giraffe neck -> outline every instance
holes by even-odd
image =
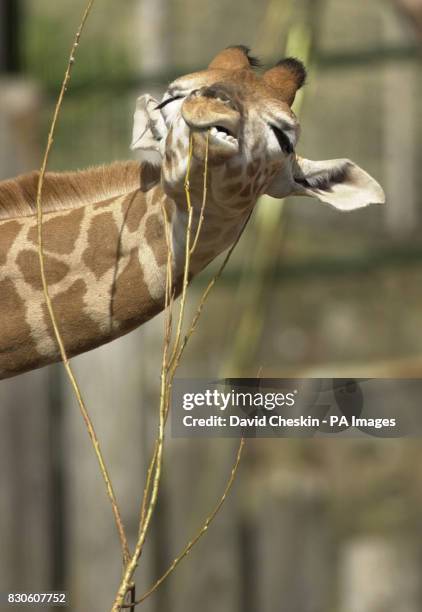
[[[165,297],[167,254],[163,211],[166,207],[171,225],[173,260],[173,275],[176,287],[183,273],[187,216],[185,198],[174,200],[165,195],[161,185],[157,184],[146,191],[136,189],[128,193],[69,209],[46,212],[43,222],[45,264],[49,291],[68,355],[73,356],[101,345],[136,328],[163,309]],[[43,295],[37,255],[37,237],[36,216],[30,215],[0,220],[0,285],[2,328],[0,335],[0,378],[4,378],[57,361],[60,357]],[[211,200],[206,206],[205,217],[197,247],[191,260],[191,276],[195,275],[236,238],[239,230],[238,220],[223,229],[224,218],[214,211]],[[196,201],[192,230],[194,236],[199,218],[199,209]]]

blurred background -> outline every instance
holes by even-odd
[[[82,40],[55,141],[49,169],[74,169],[129,157],[134,99],[144,91],[159,95],[174,77],[206,66],[214,54],[229,44],[246,44],[269,65],[287,53],[304,59],[309,69],[309,82],[296,106],[303,127],[298,153],[313,160],[348,156],[377,178],[386,189],[388,205],[342,214],[307,198],[284,202],[265,198],[259,205],[219,284],[214,290],[178,373],[184,377],[287,376],[422,378],[422,238],[421,74],[422,0],[125,0],[97,0]],[[422,610],[422,496],[421,445],[419,441],[366,439],[249,440],[236,485],[215,524],[175,573],[142,608],[149,612],[212,612],[417,612]],[[53,366],[0,384],[0,591],[68,589],[72,612],[109,610],[120,576],[120,552],[111,512],[90,443],[61,366]],[[0,179],[39,167],[52,111],[85,0],[0,0]],[[139,503],[157,423],[163,320],[161,316],[130,335],[73,361],[107,461],[131,540],[136,537]],[[153,527],[137,576],[138,596],[163,572],[197,530],[221,494],[234,461],[236,440],[176,439],[167,438],[164,479]],[[196,279],[190,291],[189,315],[213,270]]]

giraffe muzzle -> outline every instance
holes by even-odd
[[[212,134],[218,132],[223,139],[225,134],[231,140],[237,140],[239,133],[241,120],[241,116],[238,110],[234,108],[231,102],[227,99],[223,99],[219,97],[210,97],[199,90],[190,95],[184,102],[181,110],[183,118],[189,127],[194,130],[205,130],[210,129]]]

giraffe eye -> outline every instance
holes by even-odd
[[[282,151],[288,154],[292,153],[294,150],[293,146],[287,135],[279,128],[273,125],[270,125],[271,128],[276,137]]]

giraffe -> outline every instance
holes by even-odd
[[[202,227],[190,267],[191,277],[195,276],[217,256],[234,243],[259,197],[265,193],[277,198],[293,195],[307,195],[345,211],[385,201],[383,190],[374,179],[350,160],[310,161],[295,154],[300,125],[291,108],[298,89],[305,83],[306,71],[301,62],[288,57],[264,72],[257,69],[257,63],[245,46],[234,46],[219,52],[205,70],[180,77],[170,84],[160,103],[146,93],[137,99],[134,117],[132,149],[154,157],[154,161],[126,161],[72,173],[47,173],[43,193],[43,225],[46,274],[53,305],[68,354],[74,356],[99,346],[129,332],[150,319],[165,307],[167,245],[164,228],[164,211],[170,224],[173,276],[176,291],[180,290],[186,243],[187,210],[184,189],[189,147],[192,146],[190,187],[193,210],[193,234],[197,228],[201,212],[204,162],[208,137],[208,187]],[[61,360],[44,299],[37,256],[37,233],[35,204],[38,172],[0,182],[0,378],[9,377]]]

